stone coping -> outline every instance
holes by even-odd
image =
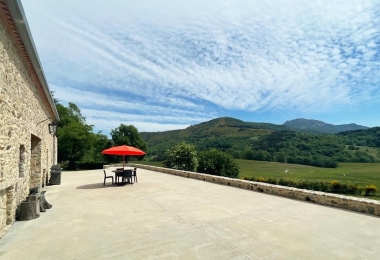
[[[154,166],[131,163],[128,163],[128,166],[160,172],[179,176],[211,182],[219,184],[241,188],[270,194],[314,203],[358,212],[365,213],[377,216],[380,216],[380,203],[379,201],[363,198],[359,198],[348,196],[309,190],[301,189],[270,184],[245,180],[212,175],[166,168]]]

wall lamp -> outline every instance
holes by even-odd
[[[57,129],[58,124],[55,120],[55,122],[53,122],[49,124],[48,125],[49,129],[49,133],[53,135],[54,136],[55,136]]]
[[[51,134],[54,136],[55,136],[57,130],[58,122],[56,121],[54,121],[48,124],[49,132]],[[43,122],[44,122],[48,120],[53,118],[51,117],[49,117],[43,120],[36,124],[38,125]]]

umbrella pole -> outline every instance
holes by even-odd
[[[124,154],[123,157],[123,170],[124,168],[125,156]]]

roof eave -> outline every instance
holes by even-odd
[[[47,82],[41,63],[39,59],[31,33],[28,24],[22,5],[21,0],[5,0],[13,19],[16,26],[19,34],[23,42],[30,60],[31,61],[44,92],[46,96],[50,106],[54,114],[55,120],[59,120],[59,115],[49,88]]]

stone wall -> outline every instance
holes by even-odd
[[[48,131],[48,127],[49,119],[39,124],[39,122],[55,115],[49,113],[49,105],[45,103],[38,90],[13,42],[5,28],[4,24],[0,21],[0,238],[14,221],[16,208],[28,195],[30,185],[43,185],[48,177],[53,160],[53,138]],[[35,177],[30,184],[32,146],[32,135],[41,140],[39,148],[41,154],[38,160],[35,164]]]
[[[306,190],[270,184],[237,179],[211,175],[192,172],[184,171],[152,166],[129,163],[128,166],[166,173],[178,176],[206,181],[219,184],[241,188],[285,197],[333,207],[380,216],[380,202],[374,200],[340,195],[328,193]]]
[[[42,146],[41,143],[41,139],[32,135],[31,142],[31,146],[30,173],[30,187],[41,186],[42,186],[42,180],[41,155],[41,150]]]

